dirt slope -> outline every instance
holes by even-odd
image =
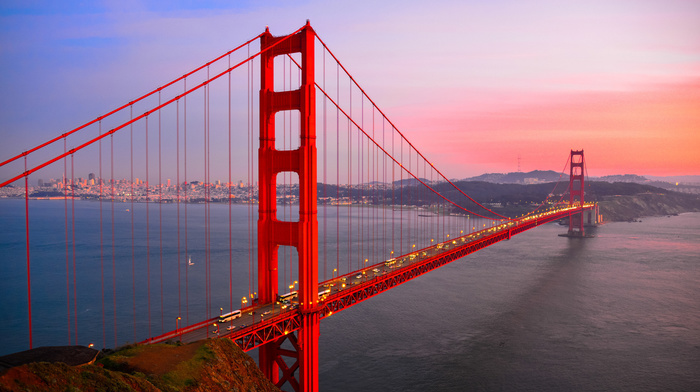
[[[98,360],[96,364],[75,367],[60,363],[37,362],[11,368],[0,374],[0,391],[64,391],[69,390],[94,391],[280,391],[270,381],[265,378],[253,360],[228,339],[215,339],[196,342],[186,345],[169,345],[165,344],[127,347]]]

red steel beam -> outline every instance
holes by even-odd
[[[331,294],[308,312],[317,314],[322,319],[379,294],[467,255],[538,226],[595,208],[595,204],[588,204],[581,208],[571,208],[522,220],[489,234],[486,228],[481,237],[461,244],[454,244],[469,236],[460,237],[441,244],[441,252],[419,260],[384,275],[379,276],[362,283]],[[251,325],[221,337],[232,339],[245,352],[269,343],[273,343],[302,328],[304,312],[297,310],[292,310]],[[186,340],[186,333],[207,327],[217,319],[212,319],[147,340],[142,343],[156,343],[175,339],[181,335]],[[436,246],[413,252],[418,253],[436,248]],[[339,278],[320,283],[323,285]],[[355,271],[349,276],[359,273]]]

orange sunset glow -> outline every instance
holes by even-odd
[[[412,125],[410,136],[418,145],[443,150],[437,159],[443,166],[466,165],[473,161],[483,164],[483,170],[508,172],[516,170],[517,156],[521,157],[524,171],[546,168],[557,170],[557,165],[563,165],[561,150],[585,148],[590,169],[597,175],[636,173],[661,176],[671,172],[680,175],[696,174],[700,168],[700,113],[700,79],[683,84],[650,86],[642,90],[543,94],[535,97],[522,95],[517,105],[494,105],[491,110],[469,111],[470,102],[435,108],[436,118],[424,118],[424,112],[411,107],[405,110],[406,122]],[[422,137],[421,129],[431,128],[431,137]],[[442,143],[441,138],[433,138],[436,133],[456,143]]]
[[[253,2],[227,6],[214,2],[203,2],[197,6],[155,1],[111,2],[91,4],[39,2],[28,5],[18,1],[5,2],[0,11],[3,25],[0,76],[4,91],[0,107],[1,157],[7,157],[47,140],[176,77],[268,27],[274,36],[290,33],[308,19],[368,94],[406,136],[450,178],[463,178],[489,172],[544,170],[561,170],[572,148],[585,150],[591,176],[627,173],[662,176],[700,174],[700,30],[700,1],[597,1],[565,4],[556,1],[508,2],[455,1],[419,2],[326,2],[313,0],[297,4],[273,1],[264,5]]]

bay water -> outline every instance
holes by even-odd
[[[591,230],[594,238],[576,239],[557,236],[567,229],[554,223],[535,228],[461,259],[323,320],[319,345],[319,385],[323,391],[454,391],[485,390],[581,391],[700,390],[700,214],[690,213],[677,216],[646,218],[636,223],[609,223]],[[76,243],[66,237],[74,229],[62,201],[30,201],[33,346],[95,343],[97,347],[109,347],[146,338],[175,328],[177,316],[190,324],[203,319],[206,301],[212,305],[235,303],[250,290],[249,255],[228,253],[228,227],[210,230],[211,286],[215,288],[208,299],[205,293],[204,262],[206,243],[197,230],[189,232],[187,253],[170,245],[143,247],[143,231],[130,236],[131,208],[143,211],[147,205],[118,204],[112,221],[110,203],[100,208],[97,202],[75,201]],[[28,349],[27,288],[23,200],[0,200],[0,347],[0,355]],[[177,238],[177,207],[150,205],[150,224],[162,227],[166,244]],[[241,248],[250,242],[249,226],[231,228]],[[190,225],[202,225],[203,205],[189,205]],[[248,206],[234,206],[235,221],[247,222]],[[132,263],[133,253],[149,254],[149,263]],[[228,214],[228,206],[214,206],[212,214]],[[185,255],[193,256],[195,264],[188,267]],[[160,240],[155,233],[148,243],[157,244]],[[342,215],[337,227],[346,227]],[[102,234],[97,228],[102,214]]]

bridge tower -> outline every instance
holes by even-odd
[[[308,21],[304,28],[292,36],[273,37],[267,29],[261,38],[260,142],[259,151],[259,209],[258,232],[258,300],[260,304],[275,302],[278,292],[278,246],[293,246],[297,249],[299,268],[299,311],[302,316],[302,323],[297,336],[290,334],[259,348],[259,360],[261,369],[268,378],[279,386],[289,382],[295,390],[318,391],[318,344],[320,316],[316,309],[318,302],[318,230],[317,207],[317,155],[315,121],[314,32]],[[282,172],[297,172],[299,183],[299,222],[277,220],[276,197],[276,176]],[[274,91],[274,57],[300,52],[302,77],[300,89],[291,91]],[[275,146],[275,115],[278,111],[298,110],[300,114],[300,144],[296,150],[277,150]],[[288,338],[295,350],[284,349],[280,346]],[[296,362],[289,367],[281,356],[292,357]]]
[[[584,201],[584,150],[579,151],[571,150],[570,163],[570,175],[569,190],[570,198],[569,205],[583,207]],[[585,236],[584,229],[584,214],[582,209],[580,214],[570,214],[568,235],[571,236],[581,237]]]

